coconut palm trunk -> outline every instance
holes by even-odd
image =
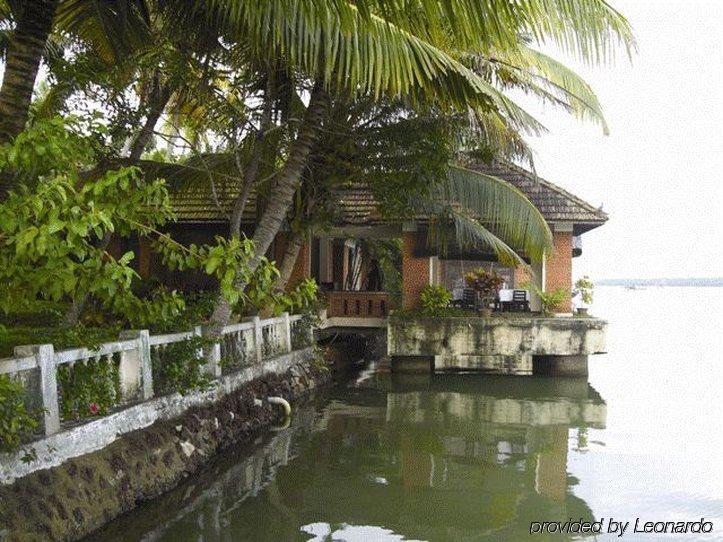
[[[248,263],[251,271],[256,269],[279,231],[292,204],[294,195],[301,181],[301,177],[313,144],[318,138],[320,125],[329,107],[329,98],[321,83],[317,83],[312,91],[308,107],[286,161],[268,198],[268,203],[254,233],[255,257]],[[211,320],[215,326],[222,327],[230,321],[232,308],[223,296],[219,295]],[[247,285],[239,281],[235,288],[244,289]]]
[[[25,0],[9,43],[3,80],[0,90],[0,144],[9,142],[23,130],[27,121],[32,94],[47,40],[52,28],[53,19],[58,5],[58,0]]]
[[[275,286],[278,291],[285,291],[290,279],[302,247],[304,243],[304,237],[303,232],[298,231],[291,234],[287,241],[284,254],[279,269],[279,275],[277,278]]]

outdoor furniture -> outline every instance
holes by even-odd
[[[476,310],[477,306],[477,292],[473,289],[465,288],[463,291],[462,304],[462,308],[468,310]]]
[[[498,293],[498,302],[501,310],[516,311],[522,312],[531,310],[529,305],[530,297],[529,291],[520,289],[501,289]]]

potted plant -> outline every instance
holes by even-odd
[[[483,316],[491,316],[492,312],[490,305],[495,301],[499,288],[504,284],[504,280],[499,274],[492,270],[488,271],[482,268],[471,271],[465,275],[465,280],[468,286],[476,292],[481,304],[480,314]]]
[[[588,314],[588,307],[592,304],[593,300],[594,282],[593,284],[592,280],[586,275],[576,281],[572,293],[573,298],[579,297],[582,304],[581,306],[577,307],[577,314],[584,316]]]

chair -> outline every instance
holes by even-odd
[[[462,308],[468,310],[476,310],[477,300],[477,296],[475,290],[471,289],[464,289],[463,291],[462,304]]]
[[[512,293],[512,310],[519,311],[530,311],[528,296],[528,292],[525,290],[519,290],[515,289]]]

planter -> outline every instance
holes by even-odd
[[[588,308],[586,307],[578,307],[576,311],[577,315],[582,316],[588,316]]]

